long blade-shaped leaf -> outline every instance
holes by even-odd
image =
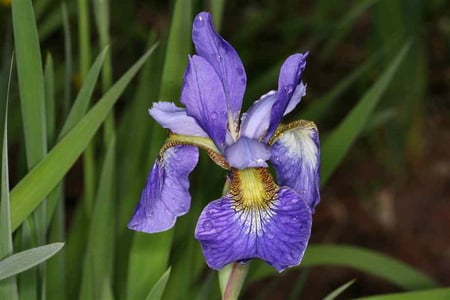
[[[64,245],[64,243],[54,243],[30,249],[17,253],[6,258],[0,261],[0,280],[4,279],[22,272],[31,268],[43,262],[48,259],[59,251]]]
[[[20,0],[18,1],[12,1],[12,8],[15,48],[22,113],[25,136],[26,152],[28,167],[30,168],[42,159],[46,152],[45,111],[45,97],[43,71],[37,31],[32,5],[30,0]]]
[[[110,142],[103,166],[96,198],[94,211],[92,217],[91,226],[89,230],[89,235],[86,255],[83,268],[82,282],[80,291],[80,299],[106,299],[102,297],[104,289],[109,290],[109,288],[104,286],[105,282],[111,282],[114,244],[114,190],[115,148],[115,137]]]
[[[402,288],[409,290],[424,288],[433,288],[438,287],[436,283],[428,277],[402,262],[392,258],[373,251],[357,247],[351,246],[323,245],[310,245],[307,250],[300,266],[305,267],[333,265],[351,267],[379,277]],[[275,273],[272,268],[259,262],[251,273],[252,279],[259,279]]]
[[[368,297],[359,298],[357,299],[364,300],[425,300],[423,299],[432,300],[446,300],[450,299],[450,288],[442,288],[438,289],[434,289],[419,291],[400,293],[389,294],[372,296]]]
[[[170,252],[173,236],[173,230],[165,232],[151,235],[139,233],[135,233],[133,242],[131,247],[127,283],[127,299],[142,299],[148,294],[148,286],[154,284],[167,269]],[[191,48],[190,34],[192,21],[192,0],[176,0],[174,7],[165,58],[160,90],[159,99],[171,101],[178,99],[180,92],[183,73],[187,63],[187,56]],[[153,128],[151,137],[152,141],[149,157],[154,158],[167,132],[158,126]]]
[[[90,101],[102,66],[105,56],[108,50],[107,46],[97,57],[92,66],[87,74],[82,86],[67,117],[59,135],[59,138],[61,138],[72,128],[79,122],[85,114],[89,106]]]
[[[11,205],[12,227],[14,231],[23,221],[34,209],[47,194],[51,191],[67,172],[85,148],[106,117],[121,94],[155,48],[155,45],[143,55],[118,81],[70,132],[51,150],[49,154],[18,183],[11,192]]]
[[[407,43],[400,51],[388,68],[371,88],[366,93],[358,103],[341,123],[328,137],[323,143],[321,149],[322,160],[321,165],[321,180],[322,186],[329,178],[338,165],[342,160],[357,137],[364,129],[365,125],[384,92],[388,86],[395,73],[410,47],[411,43]]]
[[[352,280],[342,285],[327,295],[323,300],[333,300],[337,298],[340,295],[349,287],[355,282],[355,279]]]
[[[13,249],[11,225],[10,206],[8,163],[7,123],[8,101],[8,95],[7,93],[5,106],[4,129],[2,147],[1,174],[0,216],[0,259],[12,254]],[[11,278],[0,282],[0,299],[9,299],[13,300],[18,298],[17,284],[15,278]],[[11,64],[8,88],[8,94],[12,70],[13,60],[11,60]]]
[[[159,300],[161,299],[168,280],[170,275],[171,270],[170,266],[167,270],[156,283],[152,288],[145,300]]]

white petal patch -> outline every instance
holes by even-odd
[[[278,182],[280,186],[284,185],[292,188],[304,198],[304,201],[309,204],[312,211],[320,200],[319,190],[320,180],[320,176],[319,172],[320,166],[320,149],[318,132],[314,123],[306,121],[298,121],[285,126],[286,130],[280,133],[271,148],[271,160],[276,170]]]
[[[287,155],[292,157],[296,157],[301,156],[304,158],[304,163],[311,167],[317,166],[318,160],[318,149],[311,135],[313,132],[306,130],[293,130],[286,133],[278,140],[287,150]]]

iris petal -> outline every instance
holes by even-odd
[[[301,81],[303,71],[306,66],[306,58],[309,53],[303,54],[298,53],[288,57],[281,67],[278,84],[277,99],[276,103],[273,106],[270,119],[270,123],[266,139],[269,139],[278,126],[288,107],[295,90]],[[288,109],[296,108],[291,105]]]
[[[257,140],[265,136],[267,132],[269,126],[272,107],[277,99],[277,95],[275,91],[271,91],[264,95],[258,100],[254,102],[247,112],[243,114],[242,119],[240,131],[240,135]]]
[[[128,224],[128,228],[138,231],[149,233],[161,232],[169,229],[173,227],[177,217],[183,215],[189,210],[191,198],[189,191],[189,181],[188,176],[198,162],[198,148],[191,146],[176,146],[165,151],[162,157],[156,161],[149,175],[140,199],[133,216]]]
[[[311,212],[308,206],[296,192],[287,187],[283,187],[276,194],[269,208],[265,209],[254,208],[238,210],[234,208],[234,201],[230,194],[207,205],[200,215],[195,232],[195,237],[200,241],[207,263],[211,268],[219,270],[228,264],[236,261],[245,262],[254,258],[262,259],[280,272],[289,267],[298,265],[303,257],[310,235],[312,221]]]
[[[306,121],[299,121],[291,124],[299,123],[294,128],[286,130],[275,142],[271,148],[272,156],[271,160],[276,171],[278,184],[288,186],[300,194],[313,211],[320,200],[319,190],[320,186],[320,148],[318,130],[314,123]]]
[[[151,109],[149,109],[149,113],[161,126],[170,130],[175,133],[179,134],[206,137],[208,137],[207,133],[199,126],[193,117],[187,115],[186,109],[180,108],[175,106],[175,104],[168,102],[158,102],[154,103]]]
[[[238,141],[230,146],[226,148],[224,154],[227,161],[232,167],[240,169],[255,167],[268,167],[266,161],[270,159],[271,152],[266,145],[256,140],[245,137],[240,137]]]
[[[195,118],[196,121],[215,143],[220,150],[223,150],[227,129],[228,116],[227,109],[223,87],[221,81],[210,64],[204,58],[197,56],[191,57],[185,74],[183,87],[180,101],[186,106],[187,114]]]
[[[215,31],[210,14],[205,12],[201,12],[196,17],[194,21],[192,35],[193,41],[198,55],[206,59],[218,75],[223,85],[226,97],[226,102],[233,119],[235,123],[238,118],[246,85],[246,74],[241,60],[236,50]]]

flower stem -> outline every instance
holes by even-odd
[[[219,271],[219,276],[220,286],[222,294],[222,300],[237,300],[242,287],[246,277],[248,270],[249,264],[232,263],[224,267],[223,269]]]

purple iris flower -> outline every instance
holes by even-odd
[[[251,106],[247,112],[240,115],[242,101],[246,86],[246,75],[242,62],[234,48],[215,31],[209,13],[203,12],[196,16],[192,33],[197,55],[190,56],[183,83],[181,101],[185,108],[180,108],[169,102],[154,103],[149,113],[162,126],[171,131],[149,175],[140,200],[128,227],[134,230],[150,233],[164,231],[173,227],[177,217],[186,214],[190,208],[189,175],[198,162],[198,148],[204,149],[215,163],[229,171],[227,178],[229,186],[228,192],[222,197],[209,203],[202,211],[195,230],[195,236],[200,242],[207,264],[214,269],[220,269],[232,262],[244,262],[256,258],[262,259],[280,272],[300,263],[309,240],[314,208],[319,203],[319,175],[320,155],[318,129],[313,122],[301,120],[286,124],[280,124],[283,117],[294,109],[305,94],[306,87],[301,80],[306,63],[307,54],[294,54],[287,58],[281,68],[278,83],[278,90],[265,94]],[[277,180],[273,178],[269,169],[269,162],[274,168]]]

